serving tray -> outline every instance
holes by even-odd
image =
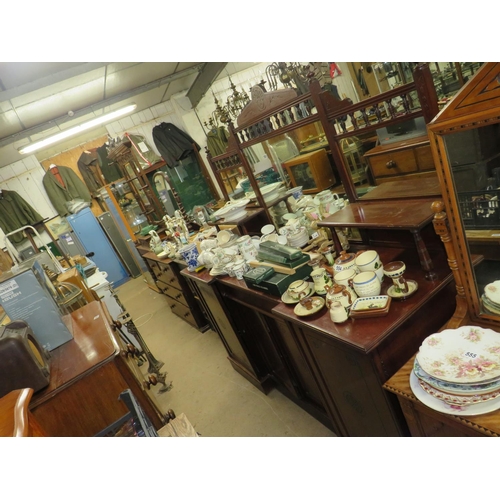
[[[350,316],[354,318],[366,318],[384,316],[388,314],[391,302],[391,297],[384,295],[378,295],[380,296],[364,297],[357,298],[351,306]]]

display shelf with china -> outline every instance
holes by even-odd
[[[500,262],[497,249],[500,238],[500,223],[496,221],[497,204],[496,199],[500,185],[496,177],[500,172],[500,85],[499,81],[500,63],[485,63],[429,125],[429,135],[443,194],[443,203],[436,215],[436,229],[451,241],[446,246],[457,285],[457,313],[453,322],[449,325],[454,327],[466,324],[474,324],[494,329],[500,329],[500,316],[496,311],[499,307],[500,297],[496,292],[496,282],[500,280]],[[480,255],[483,259],[476,267],[472,263],[472,255]],[[465,198],[470,199],[473,206],[463,204]]]
[[[418,436],[499,435],[498,416],[499,403],[495,387],[500,361],[496,356],[500,339],[500,298],[497,285],[500,280],[500,263],[497,250],[500,227],[495,222],[498,161],[500,150],[498,143],[500,128],[500,63],[485,63],[428,126],[430,142],[443,195],[443,201],[433,205],[435,230],[445,244],[449,265],[456,283],[456,305],[454,313],[440,334],[429,332],[429,342],[436,342],[442,334],[446,334],[447,356],[430,358],[431,362],[423,357],[429,350],[425,344],[385,385],[386,389],[398,396],[412,434]],[[475,341],[469,346],[464,346],[463,332]],[[467,197],[472,201],[473,211],[462,201]]]

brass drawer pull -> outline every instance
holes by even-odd
[[[397,168],[397,163],[393,160],[389,160],[386,164],[386,168],[389,169]]]

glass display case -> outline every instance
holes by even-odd
[[[497,248],[500,243],[500,221],[498,200],[500,190],[500,63],[485,63],[428,126],[430,140],[443,195],[443,212],[437,214],[438,221],[447,218],[448,226],[438,225],[444,237],[443,241],[451,240],[447,247],[450,265],[457,283],[457,302],[463,307],[458,307],[454,327],[469,322],[497,327],[500,320],[500,255]],[[449,226],[449,238],[445,233]]]

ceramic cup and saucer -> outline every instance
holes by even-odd
[[[282,302],[286,303],[287,304],[296,304],[303,298],[307,298],[311,296],[314,292],[314,284],[312,283],[308,283],[309,287],[308,290],[305,295],[301,295],[300,297],[292,297],[288,292],[288,290],[283,293],[281,297]]]
[[[314,314],[322,309],[325,305],[325,298],[317,296],[307,298],[303,298],[294,308],[294,313],[298,316],[309,316]]]

